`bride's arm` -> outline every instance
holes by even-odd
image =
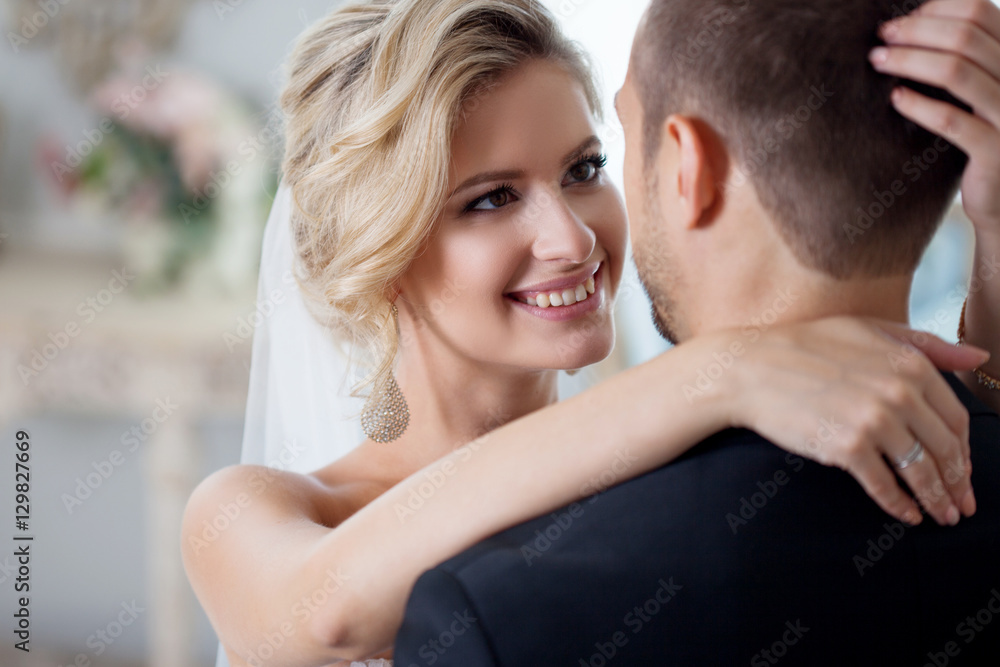
[[[963,206],[976,229],[976,252],[967,308],[967,341],[990,351],[994,361],[981,370],[993,378],[1000,379],[1000,337],[997,333],[1000,320],[1000,9],[988,0],[938,0],[922,6],[909,17],[898,20],[895,30],[883,35],[890,47],[885,62],[875,64],[880,71],[944,88],[976,110],[971,114],[903,87],[894,102],[900,113],[961,148],[971,160],[962,181]],[[964,373],[959,376],[979,398],[1000,412],[1000,391],[983,386],[974,373]]]
[[[324,665],[338,658],[359,658],[389,647],[401,621],[407,595],[418,574],[496,532],[589,495],[610,482],[619,483],[672,460],[702,439],[729,426],[749,426],[806,456],[849,469],[886,510],[900,518],[920,519],[916,505],[900,488],[879,452],[903,453],[912,446],[911,431],[919,437],[940,467],[965,455],[968,416],[933,366],[920,354],[896,372],[891,358],[900,351],[900,343],[869,324],[843,318],[771,330],[753,343],[735,332],[697,338],[571,399],[539,411],[496,430],[404,480],[343,522],[314,479],[282,474],[246,466],[230,468],[204,482],[192,497],[184,522],[184,558],[191,580],[230,655],[246,660],[273,653],[282,665]],[[944,368],[973,367],[982,357],[932,338],[923,348]],[[927,509],[941,521],[953,498],[933,498]],[[961,499],[970,487],[966,474],[950,484],[951,495]],[[940,475],[905,480],[918,491],[931,488]]]

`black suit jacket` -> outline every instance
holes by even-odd
[[[849,474],[789,455],[750,431],[730,430],[708,439],[679,460],[591,498],[500,533],[422,575],[414,587],[396,645],[396,666],[480,666],[752,665],[1000,665],[1000,420],[950,374],[947,379],[970,413],[973,478],[979,512],[954,528],[940,528],[927,516],[920,527],[906,527],[881,511]]]

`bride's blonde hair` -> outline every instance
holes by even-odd
[[[584,86],[593,114],[600,116],[600,103],[585,54],[561,34],[554,19],[538,0],[378,0],[342,7],[315,24],[299,40],[290,59],[289,82],[280,99],[286,122],[283,179],[293,193],[292,228],[297,257],[296,276],[313,316],[340,337],[370,352],[368,384],[390,372],[398,343],[390,312],[390,291],[426,241],[445,202],[453,131],[463,111],[477,104],[477,98],[501,77],[530,59],[546,59],[563,65]]]

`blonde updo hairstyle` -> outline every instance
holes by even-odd
[[[537,0],[378,0],[339,8],[313,26],[300,38],[289,61],[289,82],[280,99],[286,122],[283,179],[293,194],[292,230],[296,253],[296,277],[312,315],[339,338],[366,352],[369,373],[358,389],[384,379],[391,371],[399,340],[391,316],[392,289],[427,240],[446,200],[453,132],[464,110],[473,109],[479,96],[504,75],[532,58],[558,62],[583,85],[593,113],[600,116],[599,100],[586,55],[561,34],[554,18]]]

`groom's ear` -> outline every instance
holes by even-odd
[[[684,228],[690,230],[710,225],[714,219],[719,197],[716,184],[723,175],[726,161],[724,151],[715,133],[703,122],[697,119],[675,114],[665,119],[664,140],[671,143],[669,152],[673,154],[676,182],[671,184],[683,217],[682,221]]]

